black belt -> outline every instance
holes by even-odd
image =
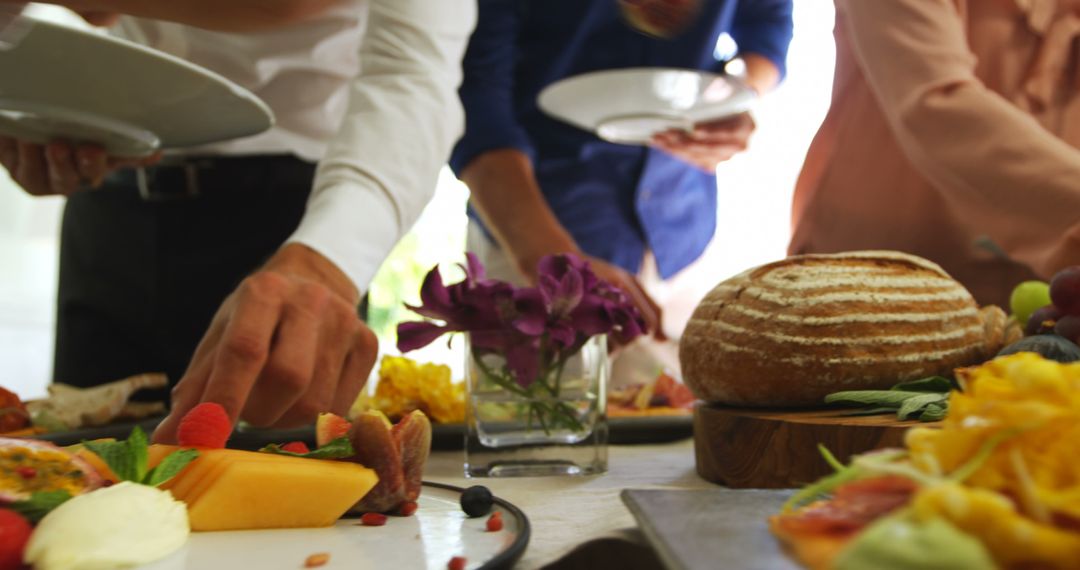
[[[139,196],[146,201],[156,202],[191,199],[209,193],[263,190],[269,186],[310,185],[314,177],[316,165],[291,155],[253,155],[249,156],[216,156],[168,157],[155,166],[117,171],[106,180],[105,187],[137,188]]]

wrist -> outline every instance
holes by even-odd
[[[280,248],[268,261],[262,269],[317,282],[325,286],[344,300],[353,305],[357,305],[360,300],[360,293],[347,275],[332,262],[314,249],[299,243],[290,243]]]

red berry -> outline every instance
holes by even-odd
[[[503,521],[501,516],[501,512],[497,511],[491,515],[487,521],[486,528],[488,532],[495,532],[499,531],[503,529]]]
[[[461,556],[454,556],[449,562],[447,566],[447,570],[465,570],[467,561],[465,557]]]
[[[281,450],[293,453],[300,454],[305,454],[310,453],[310,449],[304,442],[300,441],[294,441],[285,444],[281,446]]]
[[[367,526],[382,526],[386,524],[388,518],[385,514],[370,512],[362,515],[361,520],[362,525]]]
[[[16,469],[17,474],[21,477],[28,480],[33,478],[37,476],[37,471],[34,467],[24,466]]]
[[[32,528],[29,522],[16,512],[6,509],[0,509],[0,569],[6,570],[22,568],[23,552],[32,532]]]
[[[232,424],[226,411],[221,405],[211,402],[205,402],[196,406],[186,413],[179,425],[177,434],[179,445],[183,447],[193,447],[219,449],[224,447],[232,431]]]
[[[409,501],[402,503],[398,510],[398,515],[400,516],[407,517],[412,515],[416,512],[418,508],[418,504],[413,501]]]

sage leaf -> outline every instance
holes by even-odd
[[[933,403],[928,405],[919,416],[919,421],[926,422],[940,421],[947,415],[947,402],[942,402],[940,403]]]
[[[892,387],[891,390],[899,391],[918,392],[928,392],[947,393],[958,387],[951,379],[940,376],[929,377],[900,383]]]
[[[897,412],[898,419],[902,420],[906,420],[922,412],[926,406],[943,402],[948,398],[948,393],[912,393],[916,395],[904,401]]]
[[[850,405],[865,406],[888,407],[897,409],[908,399],[921,395],[915,392],[884,390],[857,390],[855,391],[843,391],[830,394],[825,397],[825,402]]]

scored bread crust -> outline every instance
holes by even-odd
[[[680,361],[685,382],[698,398],[708,402],[755,407],[794,407],[820,405],[827,394],[841,390],[886,389],[899,382],[934,375],[951,375],[953,369],[986,360],[1000,349],[1006,337],[1004,312],[992,306],[981,311],[968,291],[934,263],[912,255],[886,251],[854,252],[795,256],[747,271],[717,285],[696,308],[680,342]]]

